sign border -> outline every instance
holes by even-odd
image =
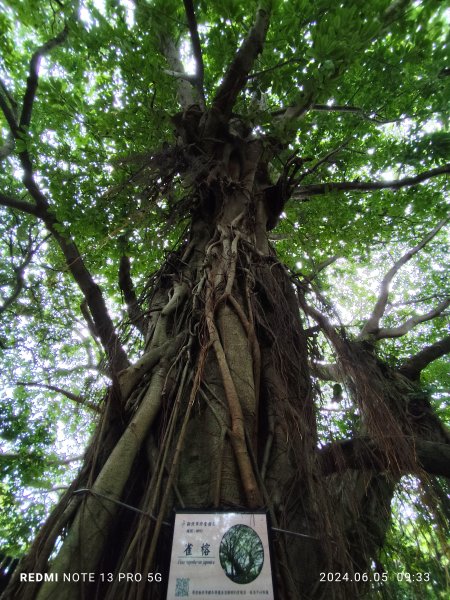
[[[267,534],[270,563],[270,568],[274,600],[279,600],[277,588],[275,584],[274,571],[274,555],[272,533],[272,529],[270,513],[267,509],[252,510],[232,509],[211,509],[193,508],[191,509],[186,507],[173,509],[172,522],[172,531],[169,555],[169,563],[167,573],[167,579],[165,593],[165,600],[167,599],[169,587],[172,552],[174,542],[175,526],[176,516],[184,514],[203,514],[207,515],[218,514],[228,514],[226,513],[249,515],[266,515]]]

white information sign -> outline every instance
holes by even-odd
[[[179,600],[185,598],[205,599],[244,598],[251,600],[274,600],[274,594],[270,559],[267,515],[263,513],[219,512],[178,512],[175,517],[175,521],[167,596],[167,600]]]

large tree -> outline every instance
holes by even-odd
[[[59,437],[50,428],[92,420],[96,424],[78,473],[38,532],[4,594],[3,599],[161,598],[163,585],[109,582],[86,584],[20,582],[20,572],[161,572],[167,577],[170,530],[167,524],[174,507],[268,509],[274,530],[274,569],[279,598],[351,598],[385,589],[373,573],[385,573],[395,490],[407,486],[435,516],[430,546],[445,541],[446,478],[450,477],[450,437],[438,412],[448,378],[443,367],[450,341],[445,332],[450,296],[444,265],[448,241],[448,116],[449,84],[448,11],[442,1],[378,0],[225,2],[88,0],[78,3],[50,0],[35,5],[28,0],[0,0],[0,62],[2,263],[1,336],[6,394],[2,404],[5,507],[19,478],[26,486],[59,462],[43,452]],[[353,582],[320,581],[330,572],[350,575]],[[422,594],[433,584],[422,581]]]

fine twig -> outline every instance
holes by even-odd
[[[24,255],[22,260],[19,265],[13,267],[15,279],[14,289],[12,291],[10,295],[3,303],[0,307],[0,314],[4,313],[15,301],[19,296],[24,288],[25,280],[25,271],[27,267],[31,262],[40,245],[39,243],[34,249],[33,246],[33,241],[30,231],[27,247],[23,253]]]
[[[405,335],[418,324],[429,321],[437,317],[442,316],[446,308],[450,307],[450,298],[448,298],[426,313],[412,317],[397,327],[379,329],[374,335],[374,339],[384,339],[401,337]]]
[[[352,138],[350,137],[319,159],[309,168],[302,172],[296,180],[292,182],[292,186],[296,186],[302,180],[313,173],[323,164],[329,162],[332,157],[337,154],[349,144]]]
[[[47,384],[39,382],[31,381],[16,381],[15,385],[19,386],[30,387],[35,387],[49,390],[60,394],[64,396],[70,400],[86,408],[95,412],[100,413],[101,409],[98,405],[87,400],[81,396],[70,391],[51,384]]]
[[[434,238],[437,234],[448,222],[449,217],[440,221],[432,231],[422,239],[422,241],[406,253],[397,261],[394,264],[384,277],[381,283],[380,290],[377,300],[371,315],[363,327],[359,337],[361,339],[374,334],[379,335],[380,329],[380,321],[385,312],[388,301],[390,284],[397,273],[413,256],[423,249],[426,244]],[[378,336],[381,337],[397,337],[407,332],[411,327],[403,332],[398,331],[398,335]],[[440,311],[444,310],[448,305],[445,300]],[[422,320],[427,320],[434,317],[430,316]]]
[[[318,184],[302,185],[297,188],[293,195],[293,199],[302,199],[317,195],[321,195],[334,192],[344,191],[357,191],[368,192],[386,189],[399,189],[405,187],[412,187],[432,178],[450,173],[450,162],[445,165],[425,171],[417,175],[395,180],[362,182],[358,181],[344,182],[330,182]]]

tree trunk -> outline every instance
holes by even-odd
[[[16,575],[3,598],[76,600],[80,598],[124,599],[162,598],[164,585],[118,582],[117,573],[161,572],[167,578],[171,531],[167,524],[175,507],[214,509],[269,509],[274,531],[275,576],[280,598],[356,598],[366,584],[337,584],[321,582],[320,572],[367,572],[381,545],[389,523],[390,505],[396,477],[366,471],[323,476],[317,456],[316,421],[308,362],[307,338],[303,329],[299,297],[290,276],[269,245],[266,232],[283,208],[275,205],[261,142],[236,138],[230,148],[230,140],[214,141],[205,151],[215,159],[199,167],[199,154],[191,156],[192,166],[186,178],[195,183],[192,218],[187,238],[151,281],[146,310],[148,325],[143,356],[137,363],[121,372],[108,393],[105,409],[79,475],[38,536],[20,570],[59,573],[59,582],[21,583]],[[393,435],[400,431],[397,408],[386,411],[386,399],[399,396],[380,387],[369,395],[363,385],[375,372],[381,384],[387,380],[374,362],[369,368],[358,353],[344,345],[340,346],[341,360],[365,415],[363,429],[377,439],[377,424],[388,415]],[[65,583],[61,574],[82,572],[113,573],[113,582]],[[398,446],[391,456],[398,460]]]

